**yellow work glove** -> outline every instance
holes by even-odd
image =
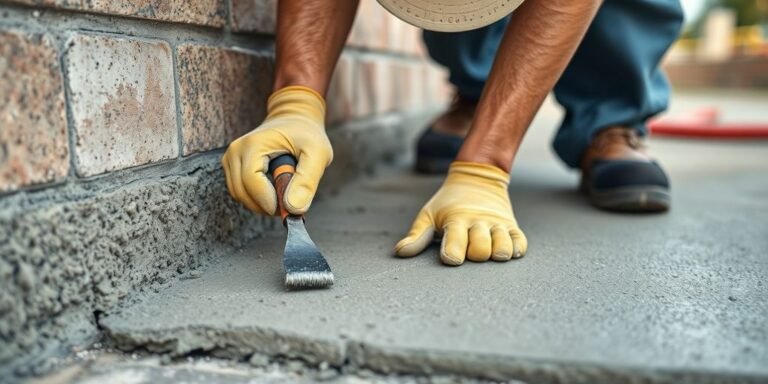
[[[421,253],[431,242],[436,231],[443,234],[440,256],[443,263],[450,265],[461,265],[466,258],[473,261],[486,261],[490,258],[497,261],[505,261],[523,256],[527,249],[527,239],[515,220],[508,194],[509,174],[496,167],[484,164],[457,161],[452,163],[447,176],[442,186],[425,205],[416,218],[409,233],[395,247],[396,255],[403,257],[410,257]]]
[[[231,143],[222,159],[228,189],[231,196],[251,210],[263,214],[274,215],[277,209],[276,192],[267,174],[270,160],[282,154],[290,153],[298,160],[296,171],[284,194],[285,206],[291,214],[303,214],[308,210],[325,169],[332,162],[333,150],[324,128],[325,110],[325,103],[321,95],[309,88],[298,86],[291,86],[281,89],[272,94],[268,101],[267,117],[260,126]]]

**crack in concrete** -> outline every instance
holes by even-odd
[[[701,384],[714,383],[755,383],[764,382],[762,376],[736,373],[678,369],[659,369],[625,366],[614,366],[574,362],[554,361],[530,358],[513,358],[491,354],[474,354],[470,356],[462,353],[403,348],[381,347],[363,341],[332,339],[313,339],[257,326],[220,329],[204,326],[180,327],[158,331],[138,332],[103,325],[108,342],[118,349],[128,352],[143,350],[155,353],[167,353],[174,357],[194,356],[211,356],[246,361],[254,354],[265,355],[278,360],[285,358],[302,361],[308,366],[317,367],[327,364],[341,372],[353,373],[365,368],[380,374],[433,375],[454,375],[470,379],[502,381],[518,380],[539,383],[674,383],[678,384],[693,383]]]

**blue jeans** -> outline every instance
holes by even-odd
[[[646,120],[667,108],[670,91],[665,76],[659,67],[660,60],[680,32],[683,16],[679,0],[605,0],[573,58],[554,88],[555,97],[567,112],[553,143],[556,154],[570,167],[578,167],[582,154],[595,134],[603,128],[619,125],[633,128],[643,135],[647,133]],[[509,18],[480,29],[457,33],[446,33],[425,31],[423,37],[431,57],[450,71],[449,81],[455,85],[459,96],[470,99],[479,99]]]

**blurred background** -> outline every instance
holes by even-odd
[[[230,296],[230,274],[205,275],[206,268],[220,266],[248,245],[249,255],[279,257],[281,251],[258,241],[280,229],[279,222],[247,212],[228,196],[219,161],[228,143],[261,123],[273,84],[276,0],[162,0],[144,1],[0,0],[0,383],[76,365],[61,381],[118,382],[111,374],[133,377],[148,371],[146,382],[175,371],[213,356],[199,353],[217,345],[213,360],[249,374],[262,374],[265,363],[284,370],[283,333],[271,334],[267,348],[257,338],[243,337],[242,344],[222,342],[221,335],[236,335],[229,320],[245,312],[221,310],[208,300],[202,305],[183,303],[209,295],[208,282],[222,277],[220,297]],[[536,117],[515,163],[511,191],[517,215],[537,250],[505,274],[465,280],[487,285],[455,292],[511,301],[519,296],[485,293],[524,292],[520,302],[506,302],[520,321],[497,321],[473,328],[477,332],[507,325],[530,326],[531,332],[500,331],[492,337],[549,336],[531,343],[556,357],[574,345],[599,345],[591,350],[572,349],[573,357],[607,356],[616,348],[644,349],[637,354],[617,354],[621,367],[674,367],[707,372],[758,372],[765,383],[768,352],[765,297],[768,165],[768,0],[681,0],[686,13],[685,31],[663,61],[674,90],[670,109],[652,122],[651,154],[664,164],[674,183],[674,209],[667,215],[638,218],[597,213],[577,192],[578,173],[566,169],[548,148],[563,112],[550,96]],[[399,177],[364,189],[413,202],[413,209],[386,209],[403,226],[442,179],[410,176],[415,139],[450,102],[453,93],[444,70],[429,59],[422,44],[421,31],[394,18],[373,0],[363,0],[328,92],[327,130],[337,155],[324,178],[315,209],[343,207],[328,217],[350,217],[349,224],[380,211],[334,198],[346,185],[370,178],[381,165],[400,164]],[[203,309],[213,313],[211,323],[189,323],[200,335],[172,322],[142,322],[112,329],[103,321],[148,295],[160,295],[181,284],[201,284],[204,295],[164,295],[180,307],[158,305],[158,314],[181,321],[198,318]],[[381,242],[377,261],[394,262],[386,253],[404,228],[388,227],[371,218],[362,235],[342,236],[352,242],[374,236]],[[291,298],[272,292],[262,312],[280,324],[286,318],[276,308],[301,308]],[[557,306],[546,304],[579,294],[584,300],[569,299],[580,322],[565,315],[561,324],[538,312],[553,313]],[[237,288],[244,303],[264,303],[262,290],[250,276]],[[394,293],[414,279],[391,279],[373,268],[376,289]],[[305,340],[311,357],[318,333],[310,328],[290,330],[287,339]],[[419,294],[389,295],[387,299],[426,305],[441,302],[423,297]],[[265,323],[257,315],[243,320],[242,330],[260,329]],[[430,331],[440,310],[422,310]],[[387,319],[390,307],[381,305],[367,314]],[[437,263],[422,262],[401,270],[416,273]],[[431,332],[436,341],[473,341]],[[353,317],[361,329],[372,332],[363,315]],[[373,301],[351,293],[348,305]],[[494,301],[477,313],[503,306]],[[454,274],[481,271],[473,265]],[[335,243],[318,236],[320,247]],[[388,335],[378,323],[375,334]],[[357,256],[333,260],[356,262]],[[612,310],[619,303],[632,310]]]
[[[768,102],[768,0],[682,0],[686,16],[686,24],[681,37],[668,54],[664,65],[675,91],[670,110],[664,118],[675,120],[675,127],[671,123],[666,126],[654,126],[656,133],[679,133],[697,136],[728,136],[765,137],[768,133],[768,112],[765,108]],[[731,131],[719,131],[711,124],[727,124]],[[692,125],[695,121],[699,125],[698,129]]]

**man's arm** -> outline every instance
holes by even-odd
[[[277,208],[276,193],[267,173],[270,159],[288,153],[298,160],[296,171],[285,191],[283,205],[291,214],[303,214],[308,210],[325,169],[332,161],[333,151],[325,131],[325,103],[324,98],[335,64],[339,57],[355,15],[358,0],[280,0],[278,5],[277,54],[274,88],[267,104],[267,116],[260,126],[231,143],[221,161],[225,174],[228,189],[232,197],[252,211],[269,215],[275,214]]]
[[[340,55],[354,19],[359,0],[279,0],[278,5],[278,13],[276,55],[276,67],[274,91],[293,85],[305,86],[313,89],[322,95],[325,95],[334,67]]]
[[[479,103],[471,129],[442,186],[420,211],[407,235],[394,248],[400,257],[416,256],[431,243],[435,232],[443,234],[440,252],[441,261],[449,265],[460,265],[467,259],[474,261],[505,261],[523,256],[527,251],[528,243],[514,216],[508,193],[509,171],[525,132],[546,95],[552,88],[580,43],[600,4],[600,0],[527,0],[514,14],[499,48],[492,70]]]
[[[561,75],[577,48],[601,4],[601,0],[549,0],[545,1],[527,0],[514,13],[501,43],[477,110],[472,127],[456,160],[494,165],[508,172],[524,135],[544,99]]]

